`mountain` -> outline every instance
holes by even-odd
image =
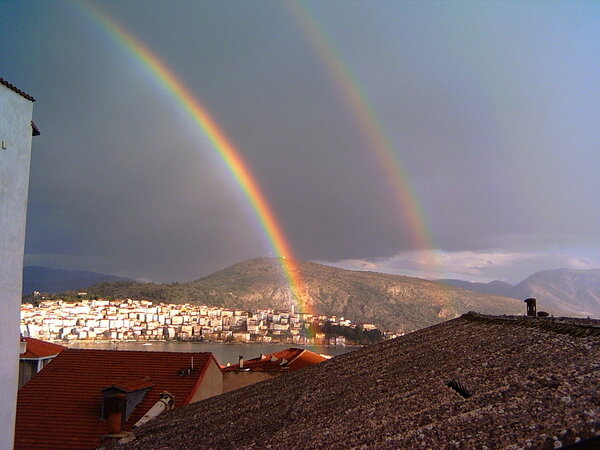
[[[35,291],[54,293],[81,289],[93,284],[111,281],[124,281],[128,280],[127,278],[85,271],[74,271],[54,269],[36,266],[26,266],[23,271],[23,295],[28,295]]]
[[[347,317],[356,322],[372,322],[385,329],[411,331],[450,319],[471,310],[493,314],[512,314],[525,312],[522,301],[468,291],[417,278],[371,272],[353,271],[302,261],[295,261],[296,266],[307,290],[307,301],[302,309],[312,313]],[[206,277],[187,283],[160,284],[132,282],[106,283],[86,288],[87,293],[122,298],[150,299],[155,301],[187,302],[251,310],[261,308],[291,309],[294,302],[279,262],[276,258],[258,258],[236,264]]]
[[[585,270],[565,269],[557,269],[555,270],[545,270],[534,273],[515,286],[498,280],[487,283],[478,283],[452,279],[448,280],[436,280],[443,284],[482,293],[496,295],[518,299],[524,299],[530,297],[536,297],[538,310],[557,310],[573,315],[586,315],[600,317],[600,269]]]
[[[535,297],[538,301],[538,308],[558,309],[582,315],[600,316],[600,269],[584,270],[562,269],[546,270],[535,273],[519,283],[514,288],[512,297],[520,298]]]
[[[514,293],[514,286],[505,282],[497,280],[488,283],[472,282],[454,279],[444,279],[435,281],[451,286],[482,293],[507,297],[513,297]]]

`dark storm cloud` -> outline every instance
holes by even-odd
[[[507,264],[552,247],[584,248],[597,245],[600,216],[594,207],[600,187],[600,141],[595,119],[599,115],[598,66],[593,63],[600,56],[599,9],[595,4],[554,5],[486,3],[333,2],[308,3],[355,77],[396,150],[435,246],[456,256],[443,256],[450,263],[466,267],[468,257],[480,262],[489,253]],[[58,2],[8,2],[0,19],[8,41],[0,50],[0,61],[8,62],[2,75],[37,98],[34,115],[44,134],[33,143],[27,242],[28,261],[165,280],[194,278],[242,259],[269,254],[269,246],[246,200],[211,145],[173,100],[131,56],[73,4]],[[203,102],[239,149],[263,189],[299,258],[328,261],[388,261],[384,268],[395,271],[397,256],[416,250],[415,232],[399,216],[398,194],[393,192],[368,138],[288,10],[275,1],[183,2],[98,2],[103,9],[160,56]],[[578,236],[576,245],[565,236]]]

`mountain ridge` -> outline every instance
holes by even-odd
[[[488,283],[477,283],[454,279],[433,281],[408,276],[337,268],[307,261],[294,261],[306,283],[308,302],[304,309],[319,314],[343,316],[356,321],[373,322],[380,326],[408,331],[427,326],[456,316],[471,309],[489,313],[523,313],[521,301],[531,296],[538,299],[538,309],[557,314],[600,316],[600,269],[579,270],[573,269],[552,269],[536,272],[515,285],[496,280]],[[277,258],[262,257],[240,262],[190,282],[160,283],[144,283],[117,276],[85,271],[69,271],[32,266],[24,268],[24,294],[34,291],[59,292],[83,290],[93,295],[127,298],[136,298],[178,303],[189,302],[232,308],[257,309],[261,308],[292,309],[292,294]],[[37,272],[47,277],[32,284],[31,278]]]
[[[436,281],[448,285],[477,292],[504,296],[512,298],[514,286],[508,283],[498,280],[494,280],[488,283],[480,282],[471,282],[458,279],[441,279]]]
[[[494,314],[513,314],[525,312],[522,301],[479,293],[442,285],[433,281],[399,275],[347,270],[305,261],[293,261],[304,282],[307,302],[302,309],[317,314],[343,316],[358,322],[371,322],[385,329],[411,331],[454,318],[467,311],[474,310]],[[248,310],[269,308],[289,310],[294,303],[292,294],[277,259],[263,257],[237,263],[207,276],[188,283],[176,283],[164,284],[129,282],[110,282],[88,287],[87,292],[91,294],[123,298],[145,298],[156,301],[189,302]]]
[[[531,275],[516,285],[514,294],[524,297],[535,297],[551,307],[583,315],[600,316],[600,269],[590,269],[586,270],[568,269],[563,268],[539,271]]]
[[[579,315],[600,316],[600,269],[575,269],[561,268],[559,269],[548,269],[536,272],[515,285],[496,280],[488,283],[479,283],[449,279],[436,281],[445,284],[478,292],[509,297],[519,299],[533,297],[538,300],[538,309],[550,309],[561,310],[571,314]]]
[[[74,270],[55,269],[39,266],[26,266],[23,270],[23,278],[22,295],[29,295],[35,291],[51,293],[57,293],[67,291],[83,289],[91,285],[107,281],[128,281],[129,278],[112,275],[98,273],[84,270]]]

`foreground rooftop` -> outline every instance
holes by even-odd
[[[486,316],[470,313],[453,320],[335,358],[316,365],[196,403],[164,414],[136,431],[137,438],[127,448],[213,448],[226,447],[263,448],[382,447],[413,448],[418,447],[439,448],[524,447],[553,448],[600,437],[600,427],[600,320]]]

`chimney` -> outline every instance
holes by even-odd
[[[125,424],[125,416],[126,394],[120,393],[114,396],[104,399],[104,416],[107,421],[109,434],[117,434],[122,431]]]
[[[536,315],[536,299],[534,298],[528,298],[523,301],[527,304],[527,316],[531,316],[535,317]]]
[[[20,342],[20,352],[18,353],[22,354],[26,353],[27,349],[27,341],[24,339],[23,338]]]
[[[239,358],[239,367],[240,369],[244,368],[244,359],[242,355],[240,355]]]

